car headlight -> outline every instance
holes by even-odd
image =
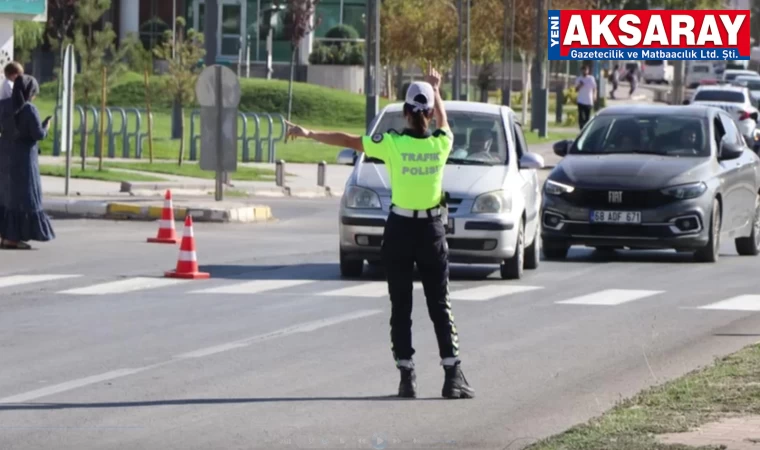
[[[511,196],[507,195],[504,191],[496,191],[480,195],[476,198],[472,208],[472,213],[477,214],[499,213],[510,212],[512,207],[512,201]]]
[[[669,187],[661,190],[663,194],[679,199],[690,199],[700,197],[707,189],[707,185],[703,182],[693,183]]]
[[[346,207],[354,209],[381,209],[382,207],[379,195],[372,190],[356,186],[351,186],[346,193]]]
[[[572,186],[556,182],[551,180],[547,180],[545,184],[544,190],[546,194],[551,195],[555,195],[568,194],[573,192],[575,188]]]

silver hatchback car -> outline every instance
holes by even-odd
[[[542,156],[529,153],[522,129],[512,110],[506,107],[473,102],[445,102],[449,122],[455,137],[453,148],[445,170],[443,186],[448,202],[448,242],[451,262],[469,264],[500,264],[503,279],[520,279],[524,269],[536,269],[539,263],[541,190],[537,172],[544,164]],[[366,261],[372,265],[380,262],[384,227],[391,203],[389,176],[383,162],[349,150],[343,150],[338,157],[338,163],[355,166],[345,186],[340,209],[340,273],[346,277],[360,277]],[[371,134],[388,132],[392,129],[402,133],[406,123],[400,103],[385,108],[374,121]]]

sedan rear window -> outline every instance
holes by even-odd
[[[703,90],[696,93],[693,101],[718,102],[743,103],[746,101],[744,93],[735,91],[723,90]]]
[[[677,157],[704,157],[710,155],[708,126],[706,120],[698,117],[665,115],[666,114],[645,116],[624,115],[614,116],[598,116],[585,128],[570,150],[571,154],[648,154]]]
[[[462,111],[448,111],[448,118],[449,124],[454,135],[454,144],[448,163],[455,164],[488,165],[502,165],[507,163],[507,147],[502,117],[494,114],[480,114]],[[386,133],[392,130],[401,133],[407,126],[407,121],[402,112],[389,112],[384,115],[375,132],[380,133]],[[382,161],[367,158],[367,162],[382,163]],[[432,122],[430,130],[436,130],[436,125]]]

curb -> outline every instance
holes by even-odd
[[[144,206],[132,204],[95,201],[49,200],[44,202],[44,209],[50,216],[58,218],[83,218],[96,219],[152,221],[161,219],[163,207],[157,206]],[[184,221],[189,214],[196,222],[227,223],[249,223],[269,221],[275,219],[269,206],[258,205],[232,208],[218,208],[208,207],[204,208],[182,207],[174,207],[175,221]]]
[[[251,196],[276,197],[319,198],[327,198],[342,195],[342,192],[335,192],[329,187],[301,188],[295,188],[287,186],[282,187],[245,189],[233,187],[228,190],[245,192]],[[136,196],[149,196],[153,193],[161,193],[169,189],[176,193],[183,190],[196,193],[214,191],[214,186],[206,184],[164,183],[122,182],[120,192],[132,194]]]

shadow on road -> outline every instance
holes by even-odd
[[[228,279],[242,281],[265,280],[303,280],[324,281],[341,280],[339,264],[335,263],[308,263],[306,264],[282,265],[208,265],[200,267],[200,271],[210,273],[213,279]],[[451,281],[464,280],[484,280],[498,271],[498,266],[480,266],[452,265],[450,269],[450,277]],[[384,269],[378,265],[365,265],[364,275],[356,281],[386,281]],[[415,279],[419,282],[419,273],[415,274]]]
[[[681,264],[686,263],[696,263],[692,253],[681,253],[665,250],[602,250],[582,248],[571,248],[567,258],[559,262],[576,263],[663,263],[668,264],[677,263]],[[733,255],[721,255],[721,258],[727,258]]]
[[[0,404],[0,411],[25,410],[55,410],[78,409],[119,408],[138,407],[167,406],[244,404],[268,403],[331,402],[356,401],[360,402],[369,401],[396,401],[400,402],[419,401],[429,401],[446,400],[440,397],[409,399],[400,398],[394,395],[387,396],[325,397],[275,397],[253,398],[224,398],[190,399],[159,400],[149,401],[121,402],[77,403],[32,403]]]

